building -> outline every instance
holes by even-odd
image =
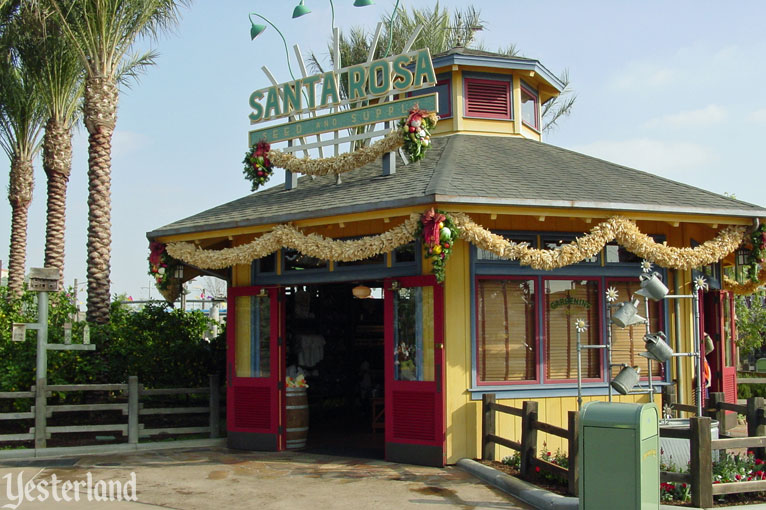
[[[673,294],[691,295],[696,286],[704,286],[698,331],[708,333],[716,348],[707,358],[713,373],[712,388],[736,399],[734,324],[730,294],[720,290],[722,264],[729,264],[747,229],[766,216],[763,208],[541,142],[541,104],[561,93],[562,83],[538,61],[458,48],[433,58],[441,118],[425,160],[405,166],[399,161],[394,172],[379,160],[342,176],[302,177],[288,187],[263,190],[149,232],[148,239],[169,244],[168,251],[189,266],[216,271],[229,279],[228,435],[232,448],[285,449],[284,377],[290,367],[301,366],[307,375],[312,418],[308,444],[357,443],[381,450],[389,460],[438,465],[480,455],[480,399],[485,392],[518,407],[523,399],[540,401],[540,420],[566,427],[567,411],[577,409],[577,320],[583,345],[604,345],[611,340],[612,367],[605,349],[588,349],[582,358],[582,392],[585,400],[606,399],[621,364],[644,367],[644,324],[618,329],[607,318],[610,300],[639,299],[639,313],[649,312],[649,331],[664,331],[676,351],[694,351],[695,315],[691,299],[662,300],[645,305],[638,291],[644,253]],[[434,258],[424,258],[424,239],[413,232],[430,209],[446,212],[445,222],[459,227],[460,235],[449,248],[443,284],[432,274]],[[692,403],[692,363],[676,358],[642,369],[644,387],[651,376],[657,402],[662,387],[675,386],[681,401]],[[645,401],[651,397],[646,392],[613,396],[618,401]],[[355,299],[354,289],[371,294],[369,299]],[[509,420],[500,424],[510,430],[520,425]],[[547,437],[548,449],[556,449],[557,439]],[[508,260],[508,254],[522,255],[520,260]]]

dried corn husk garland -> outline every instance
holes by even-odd
[[[333,157],[300,159],[292,154],[276,150],[268,151],[268,158],[272,164],[294,173],[318,176],[322,176],[330,174],[335,175],[352,171],[374,161],[385,153],[392,152],[403,145],[402,137],[399,132],[395,130],[387,135],[382,139],[367,147]]]
[[[202,269],[221,269],[240,264],[249,264],[252,260],[266,256],[282,248],[293,248],[306,255],[326,260],[343,261],[347,262],[361,260],[385,253],[410,242],[414,239],[421,214],[414,213],[401,224],[381,234],[353,240],[336,240],[316,234],[305,234],[292,225],[278,225],[271,231],[244,245],[220,250],[206,250],[196,247],[193,243],[181,242],[168,244],[166,249],[171,256]]]
[[[502,258],[516,260],[535,269],[548,271],[578,263],[600,252],[608,242],[615,240],[626,249],[638,256],[665,268],[686,270],[717,262],[736,249],[745,237],[746,227],[731,226],[724,229],[714,238],[695,248],[675,248],[659,243],[640,231],[634,222],[622,217],[613,217],[597,225],[587,234],[556,250],[530,248],[526,243],[515,243],[489,231],[476,223],[464,213],[449,213],[459,230],[461,238]],[[305,234],[292,225],[278,225],[270,232],[245,245],[219,250],[203,250],[190,243],[183,242],[167,244],[167,251],[174,258],[203,269],[220,269],[240,264],[248,264],[281,248],[293,248],[306,255],[326,260],[343,261],[357,261],[385,253],[414,240],[421,214],[414,213],[401,224],[384,233],[355,240],[336,240],[316,234]]]
[[[607,243],[615,240],[627,250],[662,267],[685,270],[710,264],[719,261],[738,247],[744,238],[745,227],[731,226],[724,229],[714,238],[695,248],[676,248],[655,242],[651,237],[641,232],[633,221],[620,217],[613,217],[597,225],[587,234],[555,250],[539,249],[530,248],[526,243],[515,243],[490,232],[474,222],[466,214],[456,213],[452,215],[461,232],[461,237],[483,249],[510,260],[519,260],[522,265],[527,265],[535,269],[548,271],[575,264],[600,252]]]
[[[724,275],[723,278],[723,286],[724,290],[727,290],[739,295],[749,295],[754,293],[762,286],[766,285],[766,267],[759,270],[757,281],[748,281],[742,284]]]

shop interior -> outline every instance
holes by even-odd
[[[314,452],[373,458],[384,458],[384,314],[382,281],[354,282],[297,286],[286,288],[286,351],[287,375],[293,377],[302,372],[308,384],[309,426],[307,449]]]

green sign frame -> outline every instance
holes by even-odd
[[[262,140],[272,143],[333,131],[381,122],[401,119],[409,115],[409,110],[416,106],[421,109],[435,112],[438,108],[438,93],[432,93],[389,102],[382,103],[344,111],[337,113],[291,122],[249,132],[249,146],[253,146]]]

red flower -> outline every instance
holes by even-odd
[[[535,468],[535,472],[539,473],[540,471],[540,470],[539,466],[536,466]]]
[[[150,264],[155,265],[159,265],[161,261],[161,257],[165,250],[165,244],[158,242],[150,242],[150,253],[149,260]]]

